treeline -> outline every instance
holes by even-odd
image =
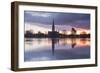
[[[55,36],[56,35],[49,36],[51,35],[40,33],[42,32],[39,32],[35,34],[31,33],[33,32],[27,31],[26,30],[25,36],[24,34],[25,38],[90,38],[90,34],[78,34],[80,35],[74,34],[67,35],[65,34],[60,34],[60,33]]]

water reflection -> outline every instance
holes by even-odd
[[[83,59],[90,58],[90,39],[88,38],[66,38],[60,39],[62,38],[58,39],[60,38],[51,38],[53,39],[47,38],[34,38],[32,39],[25,39],[25,50],[24,57],[24,61],[38,61],[53,60],[57,60],[72,59]]]

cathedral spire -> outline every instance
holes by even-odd
[[[54,20],[53,18],[52,30],[53,33],[55,30]]]

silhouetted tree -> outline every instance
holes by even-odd
[[[33,33],[32,32],[28,30],[28,31],[25,32],[25,37],[29,38],[33,37]]]
[[[72,35],[75,35],[77,31],[76,31],[75,27],[74,29],[73,27],[71,31]]]

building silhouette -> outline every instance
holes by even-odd
[[[71,29],[71,34],[67,35],[66,32],[68,31],[64,30],[63,29],[63,33],[59,33],[59,31],[56,31],[56,28],[55,23],[53,18],[52,25],[51,29],[53,30],[49,31],[48,30],[48,34],[43,33],[40,31],[39,31],[36,33],[34,33],[30,30],[25,31],[25,37],[28,38],[49,38],[53,39],[58,38],[90,38],[90,34],[86,34],[85,32],[82,32],[82,34],[76,34],[77,32],[78,31],[74,28]]]
[[[52,31],[48,31],[48,37],[52,38],[56,38],[59,37],[59,32],[55,31],[55,27],[54,20],[53,18],[52,29]]]

